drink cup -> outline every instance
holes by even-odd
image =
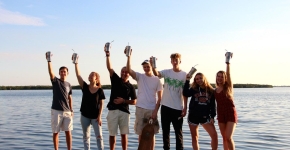
[[[152,57],[152,67],[154,68],[158,67],[156,65],[156,63],[157,58],[156,57]]]
[[[125,50],[126,56],[130,56],[131,52],[131,46],[126,46]]]
[[[234,54],[230,52],[226,52],[225,56],[226,58],[225,62],[228,63],[230,63],[230,60],[233,55]]]
[[[46,53],[46,57],[47,61],[51,61],[51,52],[49,51],[47,52]]]
[[[77,53],[73,53],[72,60],[72,61],[74,64],[78,63],[78,54]]]
[[[105,45],[105,50],[107,53],[110,49],[110,42],[107,42]]]
[[[198,70],[194,67],[192,67],[188,74],[189,78],[190,77]]]

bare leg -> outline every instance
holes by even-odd
[[[226,134],[226,140],[228,147],[229,150],[235,150],[235,146],[234,141],[232,137],[236,126],[236,123],[232,122],[227,122],[226,125],[225,136]]]
[[[127,136],[126,134],[121,134],[121,138],[122,146],[123,150],[127,150],[128,141]]]
[[[222,135],[223,140],[223,144],[224,150],[228,150],[228,148],[227,144],[225,130],[226,132],[226,124],[224,123],[218,123],[220,131]]]
[[[198,137],[199,133],[198,130],[198,126],[194,125],[189,125],[190,130],[191,132],[192,142],[192,146],[194,150],[199,150]]]
[[[66,137],[67,148],[68,150],[72,150],[72,140],[71,131],[65,131]]]
[[[218,146],[218,138],[216,130],[214,124],[208,123],[206,124],[204,124],[202,125],[205,130],[207,131],[211,138],[211,144],[212,150],[217,150]]]
[[[57,150],[58,150],[59,141],[59,137],[58,139],[59,135],[58,137],[59,133],[53,133],[53,137],[54,149]]]
[[[109,139],[110,146],[110,150],[114,150],[115,148],[116,139],[115,136],[110,136]]]

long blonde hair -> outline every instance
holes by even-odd
[[[193,83],[191,84],[191,88],[195,89],[199,89],[197,88],[200,87],[196,82],[195,77],[199,75],[203,78],[203,82],[205,89],[205,90],[209,92],[209,94],[212,94],[214,90],[213,88],[204,75],[205,74],[203,74],[199,72],[199,73],[196,74],[193,80]]]
[[[232,84],[231,86],[229,82],[228,84],[226,72],[224,71],[218,71],[216,75],[216,78],[220,72],[221,73],[225,81],[226,82],[222,85],[223,91],[224,92],[225,92],[227,98],[233,99],[233,91]],[[218,88],[219,86],[217,82],[217,79],[216,81],[216,87]]]

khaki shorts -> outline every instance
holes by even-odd
[[[136,118],[134,128],[136,134],[141,135],[142,133],[143,128],[145,127],[148,121],[152,115],[152,114],[154,110],[144,109],[145,108],[136,107],[135,118]],[[154,134],[159,133],[159,129],[160,127],[158,121],[158,120],[157,118],[154,122]]]
[[[73,130],[73,119],[72,115],[70,111],[62,111],[51,109],[51,125],[52,131],[53,133],[57,133],[60,132],[60,128],[63,131],[69,131]]]
[[[116,136],[118,133],[118,127],[119,125],[120,134],[129,134],[129,126],[130,114],[127,113],[119,110],[109,110],[108,114],[106,118],[107,120],[107,124],[110,136]]]

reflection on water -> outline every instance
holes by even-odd
[[[290,125],[289,116],[290,104],[289,100],[290,94],[290,88],[272,88],[270,89],[235,89],[235,102],[237,109],[239,122],[235,131],[234,138],[236,145],[236,149],[247,150],[260,150],[264,149],[275,150],[282,150],[290,149]],[[28,91],[0,91],[0,149],[7,150],[21,149],[22,150],[49,150],[53,149],[51,128],[50,127],[50,111],[52,95],[52,90],[30,90]],[[73,90],[73,97],[75,114],[74,118],[73,143],[73,149],[83,149],[81,124],[80,126],[80,115],[79,110],[81,99],[81,90]],[[135,106],[130,106],[131,114],[129,141],[129,150],[136,150],[138,146],[138,136],[134,134]],[[210,150],[210,138],[204,130],[200,127],[200,133],[199,142],[201,150]],[[191,149],[191,137],[186,118],[185,116],[183,125],[184,141],[184,149]],[[109,149],[108,132],[106,122],[107,109],[105,107],[102,115],[103,125],[103,132],[105,149]],[[156,150],[162,149],[162,133],[156,134]],[[62,131],[60,134],[60,149],[66,149],[65,136]],[[175,150],[175,136],[171,128],[171,147]],[[121,149],[120,136],[117,136],[116,149]],[[105,90],[106,99],[105,104],[106,106],[111,91]],[[91,137],[92,149],[96,149],[96,141]],[[222,141],[220,133],[219,136],[219,149],[222,149]],[[216,123],[217,132],[219,133],[218,127]],[[91,132],[93,137],[94,132]]]

